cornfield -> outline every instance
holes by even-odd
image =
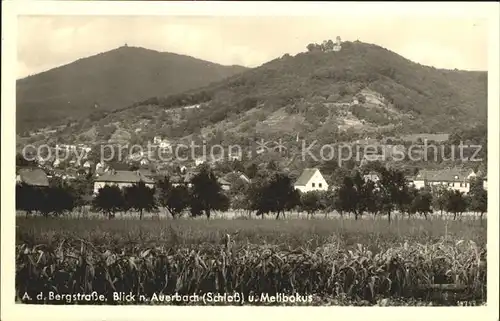
[[[231,294],[236,292],[242,299],[265,294],[273,296],[290,295],[311,296],[313,300],[302,304],[315,305],[395,305],[399,302],[431,305],[457,305],[465,302],[486,303],[486,252],[484,244],[477,244],[472,240],[461,240],[455,237],[443,236],[422,242],[402,237],[400,241],[380,242],[376,250],[368,243],[351,244],[346,236],[349,232],[331,234],[321,239],[303,238],[302,243],[270,243],[264,238],[260,243],[252,242],[238,234],[222,230],[220,235],[228,235],[219,241],[207,242],[186,242],[171,227],[166,228],[169,240],[160,239],[154,242],[154,235],[145,240],[133,242],[131,236],[119,238],[117,232],[102,231],[99,238],[83,238],[69,231],[65,233],[44,232],[31,239],[21,233],[18,237],[16,248],[16,293],[18,302],[59,304],[76,303],[62,300],[56,302],[49,300],[49,293],[65,295],[98,293],[106,299],[101,302],[76,302],[81,304],[167,304],[153,299],[157,295],[203,295],[209,293]],[[451,285],[462,289],[459,293],[428,290],[435,284]],[[134,294],[137,300],[130,302],[117,299],[116,293]],[[254,304],[287,304],[282,302],[255,302]],[[200,302],[173,302],[172,304],[200,304]],[[240,300],[231,304],[249,304]],[[277,239],[283,236],[277,231]]]

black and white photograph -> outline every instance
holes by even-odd
[[[499,3],[478,3],[478,11],[444,15],[459,3],[441,4],[442,14],[425,2],[429,15],[398,11],[388,2],[375,5],[356,3],[340,5],[324,2],[324,12],[302,14],[287,14],[287,6],[298,8],[299,3],[268,4],[275,15],[244,12],[248,4],[232,2],[230,15],[201,4],[199,12],[193,3],[177,14],[167,3],[157,3],[157,14],[141,14],[139,9],[154,5],[142,3],[135,12],[125,3],[107,3],[109,13],[98,10],[98,4],[88,0],[80,13],[67,2],[68,13],[45,9],[41,13],[11,14],[12,31],[2,30],[2,65],[10,68],[9,78],[2,74],[2,95],[11,95],[9,104],[2,100],[2,235],[2,269],[2,286],[13,286],[1,297],[18,311],[34,307],[88,306],[122,308],[151,306],[288,308],[293,307],[457,307],[494,308],[498,301],[498,223],[498,39],[491,32],[498,23]],[[4,37],[16,46],[4,56]],[[401,312],[401,319],[419,316],[414,309],[410,314]],[[253,3],[264,12],[266,3]],[[71,317],[86,317],[82,311]],[[367,317],[373,309],[362,309]]]

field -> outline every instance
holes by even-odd
[[[387,220],[368,218],[356,221],[351,219],[331,218],[266,220],[254,219],[214,219],[209,221],[197,219],[162,220],[125,218],[115,220],[66,218],[18,217],[16,227],[16,278],[17,300],[27,303],[67,303],[71,301],[23,300],[24,292],[33,297],[38,293],[52,291],[59,294],[98,293],[104,295],[107,304],[176,304],[359,305],[477,305],[486,303],[486,220],[465,219],[458,221],[435,219],[431,220],[400,218],[389,224]],[[185,302],[164,302],[154,293],[188,295],[214,293],[238,294],[241,300],[230,303],[211,300]],[[124,302],[113,297],[113,292],[131,292],[137,295],[136,302]],[[262,295],[277,295],[275,302],[247,302],[253,297]],[[299,295],[303,300],[292,299],[289,295]],[[452,289],[452,291],[430,289],[437,287]],[[95,302],[77,302],[81,304],[98,304]]]

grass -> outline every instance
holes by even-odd
[[[266,293],[311,294],[315,300],[309,304],[362,305],[398,305],[399,301],[414,305],[427,304],[458,305],[460,300],[479,303],[486,302],[486,270],[483,264],[486,245],[486,221],[470,220],[463,221],[400,219],[389,225],[386,220],[367,219],[356,221],[348,219],[228,220],[148,220],[124,219],[120,220],[19,218],[17,222],[16,245],[17,252],[16,285],[19,300],[25,291],[31,293],[54,291],[61,293],[86,293],[97,291],[106,295],[109,304],[121,304],[112,299],[112,291],[130,291],[150,297],[154,293],[181,293],[188,294],[214,292],[227,293],[235,291],[246,297],[253,294]],[[420,289],[435,283],[457,284],[466,287],[459,297]],[[230,235],[229,243],[225,235]]]

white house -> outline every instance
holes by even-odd
[[[377,183],[380,179],[379,174],[373,171],[367,174],[363,175],[365,182],[371,181],[375,183]]]
[[[221,186],[222,189],[226,191],[230,189],[231,185],[228,181],[223,178],[219,178],[218,181],[218,182]]]
[[[304,193],[311,191],[324,191],[328,190],[329,185],[328,184],[320,172],[318,168],[306,168],[299,177],[294,185],[294,188]]]
[[[59,167],[59,166],[61,162],[59,158],[56,158],[52,165],[55,169],[56,168]]]
[[[206,162],[206,158],[204,157],[198,157],[200,158],[196,158],[195,161],[195,166],[198,166],[205,163]]]
[[[446,187],[449,189],[457,190],[466,193],[468,193],[470,189],[470,180],[476,176],[473,170],[467,171],[463,171],[456,169],[447,169],[445,170],[438,170],[420,171],[414,179],[413,183],[416,188],[419,189],[426,186],[432,186],[441,185]]]
[[[241,162],[242,157],[241,152],[233,153],[233,152],[229,154],[228,157],[229,160],[232,161],[240,160]]]
[[[171,143],[168,140],[164,139],[166,140],[162,140],[159,145],[160,148],[169,148],[171,147]]]
[[[117,171],[113,170],[103,174],[94,181],[94,193],[97,194],[99,190],[105,186],[118,186],[119,188],[123,188],[132,185],[141,181],[143,181],[147,187],[152,188],[154,187],[154,181],[151,179],[143,175],[138,171]]]
[[[83,165],[84,168],[91,168],[92,166],[91,162],[90,161],[86,161]]]

